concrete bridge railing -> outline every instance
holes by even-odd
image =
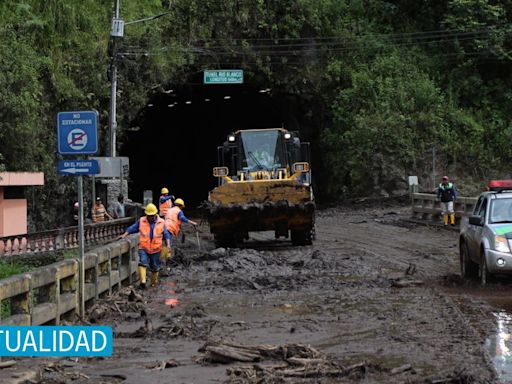
[[[0,257],[7,256],[12,256],[22,254],[33,254],[49,252],[53,251],[78,248],[78,227],[76,226],[15,236],[0,237]],[[84,240],[86,248],[87,246],[102,244],[117,237],[124,232],[127,227],[135,221],[135,217],[128,217],[99,223],[87,224],[84,227]]]
[[[441,209],[440,202],[436,201],[436,194],[418,193],[414,193],[411,195],[412,203],[412,214],[413,218],[425,221],[437,222],[441,220]],[[458,197],[454,205],[454,210],[457,219],[470,216],[472,213],[475,205],[477,201],[477,197]]]
[[[62,319],[70,318],[80,310],[79,275],[79,259],[72,258],[42,267],[32,272],[13,276],[5,279],[0,280],[0,325],[58,325]],[[137,279],[138,249],[138,237],[134,235],[123,240],[96,248],[92,251],[86,253],[84,257],[85,280],[84,285],[84,297],[87,308],[99,297],[118,289],[122,285],[130,284]]]

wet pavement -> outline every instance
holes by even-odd
[[[10,373],[37,365],[41,383],[359,383],[501,383],[512,382],[510,333],[512,301],[508,293],[512,287],[511,279],[499,279],[483,289],[475,282],[464,282],[458,276],[457,232],[405,223],[410,207],[390,206],[368,206],[331,209],[319,212],[317,218],[316,239],[313,246],[293,247],[287,242],[274,240],[271,233],[254,234],[248,243],[237,249],[214,249],[206,228],[202,228],[201,251],[197,248],[195,236],[192,232],[169,265],[171,275],[162,278],[158,288],[139,292],[129,287],[95,305],[89,321],[113,326],[115,334],[114,356],[103,359],[20,360],[16,369],[0,370],[0,380]]]
[[[512,316],[506,312],[498,312],[492,314],[495,316],[497,325],[495,333],[490,335],[487,339],[485,344],[486,348],[491,356],[494,365],[496,369],[499,381],[505,383],[512,382],[512,341],[511,336],[512,328]]]

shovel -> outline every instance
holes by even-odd
[[[197,242],[199,252],[200,250],[201,252],[201,248],[199,235],[199,231],[196,226],[194,226]]]

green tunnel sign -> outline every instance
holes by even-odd
[[[243,70],[234,69],[230,70],[204,70],[204,84],[243,84]]]

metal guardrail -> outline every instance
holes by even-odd
[[[33,272],[17,275],[0,280],[0,325],[34,325],[53,324],[58,325],[62,319],[69,318],[79,311],[81,302],[78,288],[79,270],[79,259],[72,258],[42,267]],[[129,284],[137,279],[138,249],[138,236],[134,235],[114,243],[96,248],[84,256],[85,281],[84,298],[87,307],[102,295],[118,289],[123,284]]]
[[[436,201],[436,194],[418,193],[414,193],[411,195],[412,203],[412,214],[414,218],[422,220],[435,222],[441,220],[441,209],[440,202]],[[478,198],[474,197],[458,197],[454,205],[454,209],[456,218],[459,219],[463,217],[467,217],[471,215]]]
[[[35,254],[53,251],[78,248],[78,226],[59,229],[5,237],[0,237],[0,257],[17,255],[22,254]],[[125,231],[125,229],[135,221],[135,217],[129,217],[98,223],[86,224],[84,227],[84,242],[86,247],[88,246],[102,244],[110,240],[114,239]]]

